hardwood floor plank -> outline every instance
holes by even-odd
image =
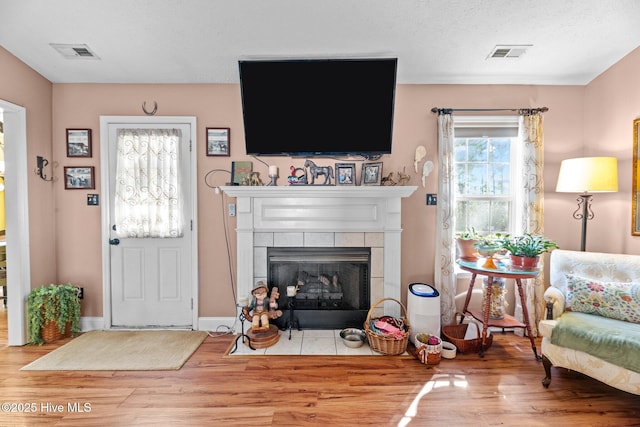
[[[64,344],[65,340],[43,346],[6,347],[6,339],[0,343],[0,386],[2,402],[63,405],[64,412],[38,411],[32,414],[0,412],[0,426],[122,426],[143,425],[200,426],[209,425],[242,426],[252,425],[299,426],[389,425],[396,426],[448,425],[503,426],[550,426],[565,425],[588,426],[640,426],[640,397],[614,389],[579,373],[553,368],[553,381],[548,390],[540,383],[545,374],[542,365],[534,359],[529,340],[509,334],[497,334],[491,347],[482,359],[476,354],[459,355],[453,360],[443,360],[436,366],[424,366],[411,356],[224,356],[225,352],[235,340],[234,336],[209,337],[179,371],[72,371],[58,372],[20,371],[21,367]],[[90,411],[80,413],[69,410],[67,404],[90,403]]]

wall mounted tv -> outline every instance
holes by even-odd
[[[370,58],[364,59],[255,60],[239,60],[239,67],[246,149],[248,155],[277,156],[326,156],[359,155],[369,158],[391,153],[397,58]]]

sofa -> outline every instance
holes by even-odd
[[[618,389],[640,396],[640,256],[635,255],[613,254],[570,251],[557,249],[552,252],[550,258],[550,286],[544,293],[547,309],[546,318],[539,323],[539,330],[542,337],[541,353],[546,376],[542,382],[546,388],[551,384],[551,367],[562,367],[579,372]]]

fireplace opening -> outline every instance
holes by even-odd
[[[370,248],[295,248],[267,248],[268,268],[268,282],[271,287],[277,286],[280,294],[278,304],[284,315],[274,322],[283,330],[290,318],[289,302],[293,302],[294,315],[300,329],[341,329],[347,327],[362,327],[370,306],[370,271],[371,253]],[[297,294],[295,299],[289,300],[287,294],[287,286],[297,286]]]

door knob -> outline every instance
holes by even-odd
[[[116,239],[110,239],[109,242],[110,245],[119,245],[120,241],[118,238],[114,238]]]

